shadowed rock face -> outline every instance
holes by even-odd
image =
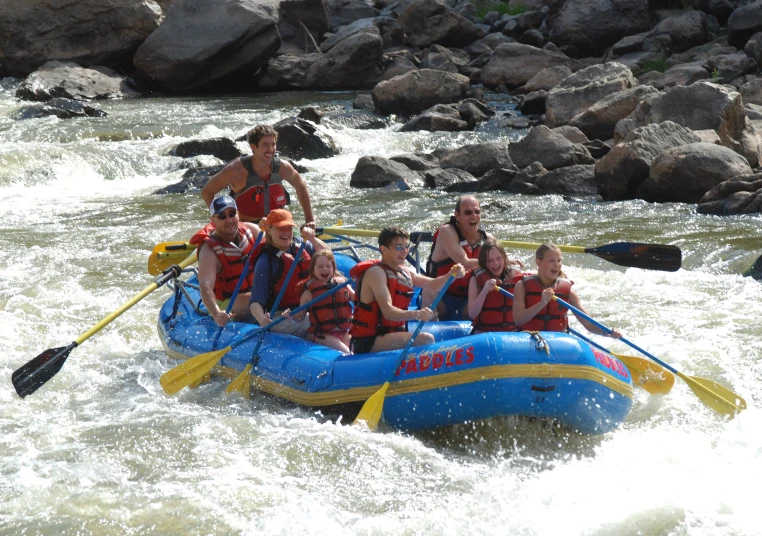
[[[1,0],[0,5],[0,61],[11,76],[25,76],[49,61],[73,61],[83,66],[98,65],[128,64],[133,54],[147,37],[158,28],[162,18],[162,8],[152,0],[121,0],[117,2],[108,2],[101,0],[54,1],[44,0]]]
[[[748,271],[743,274],[746,276],[750,276],[758,281],[762,282],[762,256],[760,256]]]
[[[251,78],[270,58],[280,45],[280,39],[274,18],[255,0],[176,0],[159,28],[147,38],[137,51],[133,60],[136,67],[163,89],[177,91],[208,87],[213,83],[233,82],[238,78]]]

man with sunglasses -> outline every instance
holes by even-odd
[[[228,196],[214,198],[210,207],[211,224],[204,227],[191,238],[190,243],[199,245],[198,256],[199,261],[198,276],[200,292],[204,305],[218,326],[223,327],[231,320],[245,321],[251,318],[249,310],[249,302],[254,274],[250,270],[242,283],[230,313],[225,311],[245,266],[247,257],[253,247],[260,230],[256,224],[249,222],[239,222],[237,206],[234,199]]]
[[[481,210],[479,201],[473,195],[465,195],[457,200],[454,213],[448,222],[438,228],[434,236],[430,255],[427,265],[427,276],[432,277],[440,277],[449,273],[452,266],[457,263],[463,265],[468,272],[478,267],[478,257],[480,248],[484,241],[493,237],[481,227]],[[441,320],[459,320],[467,317],[468,287],[469,280],[464,277],[454,280],[436,310]],[[437,293],[424,290],[422,295],[423,305],[430,305]]]
[[[409,234],[398,226],[383,228],[378,238],[381,260],[362,261],[350,271],[350,276],[356,280],[355,305],[350,333],[352,337],[351,346],[354,353],[358,354],[403,348],[412,334],[405,331],[405,321],[429,321],[434,314],[428,307],[417,310],[408,310],[415,286],[437,293],[449,278],[449,272],[437,278],[431,278],[404,267],[410,247]],[[423,345],[435,342],[430,333],[419,333],[412,345]],[[462,265],[456,264],[457,278],[466,275]]]
[[[289,162],[282,161],[277,152],[277,131],[269,125],[258,125],[247,133],[247,140],[253,153],[252,156],[243,156],[232,161],[210,179],[200,192],[208,207],[217,193],[228,187],[240,210],[240,221],[249,221],[258,223],[260,219],[268,215],[271,210],[285,208],[290,202],[290,197],[283,185],[283,180],[294,188],[305,217],[306,225],[315,230],[316,226],[306,182]]]

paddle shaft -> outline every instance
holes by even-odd
[[[650,244],[623,242],[619,242],[592,248],[587,248],[580,246],[570,246],[560,245],[556,246],[563,252],[570,253],[587,253],[621,266],[666,271],[676,271],[681,267],[682,253],[678,247],[671,245]],[[337,235],[371,237],[379,236],[379,231],[330,227],[325,227],[317,230],[322,233]],[[536,249],[542,244],[500,240],[500,245],[511,248]],[[433,234],[429,232],[413,232],[409,235],[414,242],[433,241]]]
[[[302,305],[294,309],[290,314],[290,316],[297,314],[305,310],[328,297],[332,295],[339,290],[351,284],[352,280],[350,279]],[[264,331],[264,332],[268,331],[288,318],[282,316],[270,322],[267,326],[257,329],[246,335],[241,339],[230,345],[231,349],[236,347]]]
[[[299,247],[279,292],[269,314],[274,315],[284,295],[289,282],[295,270],[307,243],[306,241],[302,241]],[[254,360],[263,342],[266,331],[262,331],[260,340],[257,343],[253,351],[251,360]]]
[[[230,313],[233,307],[235,301],[248,272],[251,260],[252,255],[254,251],[260,243],[263,236],[264,236],[264,232],[261,230],[248,256],[243,270],[229,301],[228,305],[226,309],[226,313]]]
[[[56,374],[60,369],[71,351],[95,334],[149,294],[169,281],[177,277],[184,268],[195,262],[195,254],[191,254],[179,265],[172,267],[156,278],[154,282],[135,295],[123,305],[105,317],[93,327],[81,335],[66,347],[48,350],[39,355],[12,373],[12,381],[17,392],[22,398],[34,392]]]
[[[412,335],[407,342],[401,353],[393,370],[395,372],[406,356],[410,349],[415,339],[418,335],[426,322],[427,321],[421,320],[418,324]],[[431,310],[435,311],[438,305],[455,277],[452,272],[434,300],[431,305]]]

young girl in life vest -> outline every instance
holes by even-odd
[[[562,270],[562,258],[560,248],[550,243],[544,243],[536,251],[537,275],[526,276],[514,286],[513,319],[519,331],[567,331],[568,326],[567,309],[561,306],[552,296],[557,296],[587,314],[576,293],[572,288],[573,282],[567,279]],[[610,336],[583,318],[576,317],[585,328],[592,333],[621,339],[622,335],[616,328]]]
[[[522,276],[520,261],[509,261],[504,248],[495,239],[488,239],[482,245],[478,257],[479,267],[470,273],[470,280],[468,284],[468,314],[473,320],[473,333],[480,333],[490,331],[515,331],[512,308],[513,299],[495,290],[496,286],[512,292],[514,285]]]
[[[355,293],[351,286],[347,286],[309,308],[309,316],[310,326],[308,332],[308,340],[350,354],[349,344],[350,340],[349,330],[351,325],[352,311],[350,303],[353,301]],[[347,280],[338,272],[334,255],[330,250],[322,250],[317,252],[312,257],[310,263],[310,279],[305,282],[300,304],[301,306]],[[301,321],[307,313],[306,311],[293,316],[292,320],[296,322]],[[284,311],[284,316],[288,316],[289,311]]]

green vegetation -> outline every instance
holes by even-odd
[[[662,57],[657,59],[651,60],[644,63],[638,75],[639,76],[648,72],[655,71],[662,73],[666,71],[669,67],[667,63],[665,58]]]
[[[518,5],[511,7],[506,3],[499,1],[496,2],[492,1],[482,1],[477,4],[478,6],[477,16],[482,19],[491,11],[495,11],[502,15],[507,14],[512,16],[526,12],[526,8],[520,5]]]
[[[714,68],[711,74],[711,77],[712,81],[718,81],[720,77],[720,73],[718,72],[717,68]]]

